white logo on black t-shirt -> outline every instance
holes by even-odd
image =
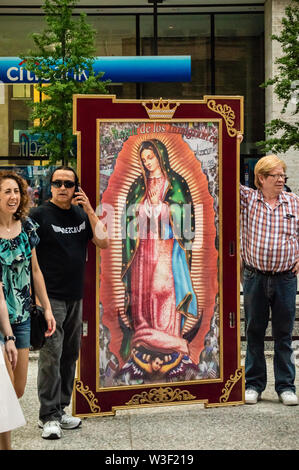
[[[59,232],[63,234],[67,234],[80,233],[81,231],[86,229],[86,222],[84,221],[83,223],[76,227],[60,227],[53,224],[51,224],[52,228],[53,228],[54,232]]]

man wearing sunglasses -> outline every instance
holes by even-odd
[[[38,372],[38,392],[40,404],[39,425],[42,429],[42,437],[46,439],[59,439],[62,434],[61,429],[75,429],[81,425],[81,419],[66,414],[64,410],[70,403],[73,387],[76,363],[79,353],[81,337],[82,319],[82,302],[87,246],[89,239],[100,248],[106,248],[108,244],[107,234],[103,225],[99,220],[92,207],[86,194],[79,186],[78,178],[73,168],[62,166],[56,169],[51,176],[51,199],[40,206],[31,210],[31,216],[39,225],[38,232],[40,242],[37,248],[37,254],[41,269],[44,275],[48,295],[57,324],[57,329],[51,340],[46,342],[39,355]]]
[[[248,405],[257,403],[266,387],[267,378],[264,351],[264,339],[271,309],[272,332],[274,340],[274,365],[275,389],[281,402],[285,405],[298,405],[295,387],[295,367],[292,346],[292,334],[296,312],[297,277],[299,270],[298,234],[299,212],[299,197],[293,193],[284,191],[284,186],[287,180],[285,163],[273,154],[259,159],[254,169],[256,190],[242,185],[240,189],[241,229],[241,254],[243,265],[243,288],[247,346],[245,365],[245,401]]]

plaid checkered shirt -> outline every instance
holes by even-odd
[[[264,271],[280,272],[290,270],[299,258],[298,242],[299,224],[299,198],[295,193],[282,192],[278,197],[278,203],[274,209],[265,201],[261,191],[253,189],[240,185],[240,209],[241,255],[244,263],[259,270]]]

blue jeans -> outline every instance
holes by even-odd
[[[28,319],[24,321],[24,322],[11,324],[11,329],[12,327],[13,334],[16,338],[16,342],[15,344],[17,349],[25,349],[30,347],[30,326],[31,322],[29,317]],[[0,343],[4,343],[4,338],[2,334],[0,332]]]
[[[267,380],[266,369],[266,363],[264,353],[264,338],[269,319],[269,313],[271,308],[272,326],[272,333],[274,340],[274,366],[275,390],[279,394],[286,390],[291,390],[295,392],[295,367],[291,343],[296,311],[297,276],[291,272],[273,275],[269,275],[251,271],[245,268],[243,282],[244,303],[247,347],[245,365],[245,373],[246,389],[252,388],[261,393],[266,387]]]

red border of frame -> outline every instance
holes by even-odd
[[[206,407],[240,404],[244,403],[244,371],[241,365],[240,355],[239,248],[239,223],[238,219],[239,203],[238,195],[239,169],[239,146],[236,135],[243,132],[243,98],[239,96],[206,96],[200,101],[178,101],[179,105],[174,114],[175,120],[218,119],[222,122],[222,150],[222,196],[222,248],[222,350],[223,358],[222,379],[214,382],[189,382],[182,385],[167,384],[168,398],[162,393],[167,389],[162,385],[145,385],[141,390],[132,387],[111,389],[107,391],[97,390],[96,355],[96,331],[97,325],[96,316],[99,293],[95,280],[98,267],[96,249],[93,244],[89,244],[86,270],[85,291],[83,305],[83,321],[88,323],[88,334],[82,337],[82,345],[74,387],[73,404],[73,413],[80,416],[95,416],[113,414],[117,408],[124,408],[142,406],[138,397],[142,390],[156,392],[160,397],[153,402],[147,401],[150,406],[204,402]],[[78,158],[78,172],[82,186],[87,192],[92,206],[97,207],[97,147],[99,143],[97,137],[97,120],[103,119],[120,120],[148,120],[147,112],[142,103],[150,100],[118,100],[114,95],[74,95],[74,118],[73,131],[77,136]],[[137,400],[131,400],[137,394]],[[184,396],[180,392],[187,392]],[[194,398],[188,399],[188,395]]]

